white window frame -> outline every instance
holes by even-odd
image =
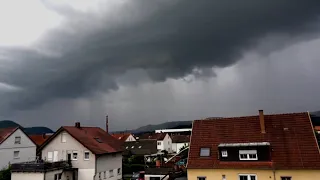
[[[66,138],[66,134],[68,133],[64,132],[62,133],[61,134],[61,143],[66,143],[67,142]]]
[[[257,150],[239,150],[239,160],[258,160],[258,157]],[[250,154],[251,155],[254,154],[256,155],[256,158],[250,158]],[[246,155],[246,158],[242,158],[241,155]]]
[[[204,176],[199,176],[198,175],[197,180],[203,179],[205,180],[208,179]]]
[[[49,151],[48,153],[47,151],[47,160],[51,162],[53,161],[53,152]]]
[[[99,180],[101,180],[101,172],[99,172],[98,176]]]
[[[114,177],[114,173],[113,170],[109,170],[109,178]]]
[[[17,136],[16,135],[14,144],[21,144],[21,136]],[[18,138],[19,141],[17,141]]]
[[[20,151],[15,151],[13,153],[13,158],[15,159],[19,159],[20,157]],[[17,152],[17,156],[15,156],[16,152]]]
[[[107,178],[106,173],[106,171],[104,171],[104,179],[106,179]]]
[[[200,157],[210,157],[210,152],[211,154],[210,150],[211,152],[211,148],[207,147],[202,147],[204,148],[200,148],[200,155],[199,153]],[[202,150],[208,150],[208,155],[201,155],[202,153],[201,154]]]
[[[227,150],[222,150],[221,153],[221,157],[228,157],[228,153]]]
[[[84,160],[90,160],[90,152],[88,151],[84,151]],[[86,158],[86,153],[88,153],[88,158]]]
[[[157,145],[161,145],[161,141],[159,141],[158,140]]]
[[[79,156],[78,151],[72,151],[72,155],[71,159],[74,160],[78,160],[78,154]],[[74,158],[74,154],[76,153],[77,154],[77,158]]]
[[[121,168],[118,168],[117,170],[117,174],[120,175],[121,173]]]
[[[255,180],[257,180],[257,175],[255,174],[238,174],[238,179],[240,180],[240,176],[247,176],[247,179],[250,180],[251,180],[251,176],[255,176]]]

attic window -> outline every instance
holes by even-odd
[[[99,138],[94,138],[98,143],[102,143],[102,140]]]
[[[140,149],[142,146],[137,147]]]
[[[209,157],[210,155],[210,148],[201,148],[200,151],[200,157]]]
[[[134,148],[134,146],[133,146],[130,148]]]
[[[128,149],[128,146],[125,148]]]
[[[257,150],[239,150],[239,159],[242,160],[258,160],[257,154]]]
[[[228,153],[227,150],[222,150],[221,152],[221,156],[224,157],[228,157]]]

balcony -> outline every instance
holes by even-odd
[[[38,162],[34,161],[36,162],[29,162],[12,164],[11,166],[12,172],[45,172],[55,170],[64,169],[68,169],[72,168],[72,167],[71,163],[67,161],[49,162]]]

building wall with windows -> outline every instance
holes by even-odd
[[[181,148],[184,147],[189,146],[189,143],[172,143],[172,151],[178,153],[179,153]]]
[[[63,160],[67,160],[68,154],[71,154],[72,165],[74,168],[78,168],[78,174],[79,180],[82,180],[93,179],[95,172],[95,155],[75,139],[68,133],[66,131],[62,131],[43,148],[41,152],[42,158],[43,159],[53,162]]]
[[[96,169],[95,180],[101,180],[105,179],[112,180],[117,180],[122,179],[122,153],[117,153],[113,154],[108,154],[97,157],[96,162],[97,162],[96,167]]]
[[[31,161],[34,161],[36,157],[36,144],[33,143],[30,139],[22,130],[18,129],[8,137],[5,141],[0,144],[0,152],[1,156],[0,165],[0,169],[7,167],[9,163],[11,164],[15,163]]]
[[[224,175],[225,179],[226,180],[240,180],[239,175],[254,175],[256,176],[256,180],[275,180],[273,179],[280,180],[298,180],[315,179],[315,177],[320,177],[320,171],[318,170],[275,170],[277,171],[269,170],[265,170],[245,169],[188,169],[188,179],[191,180],[222,180]],[[252,179],[248,179],[246,180],[250,180]]]
[[[172,151],[172,140],[168,134],[167,133],[163,140],[158,140],[157,143],[157,149],[160,150],[165,150],[169,152],[170,154]]]

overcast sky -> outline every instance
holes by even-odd
[[[240,2],[235,0],[107,0],[1,0],[0,8],[0,119],[11,119],[25,126],[46,126],[54,130],[63,125],[72,125],[76,120],[85,125],[104,127],[105,114],[109,114],[110,130],[133,129],[143,125],[160,123],[168,121],[190,120],[215,116],[239,116],[257,114],[259,109],[264,109],[266,113],[278,113],[320,110],[320,50],[320,0],[314,0],[244,0]]]

